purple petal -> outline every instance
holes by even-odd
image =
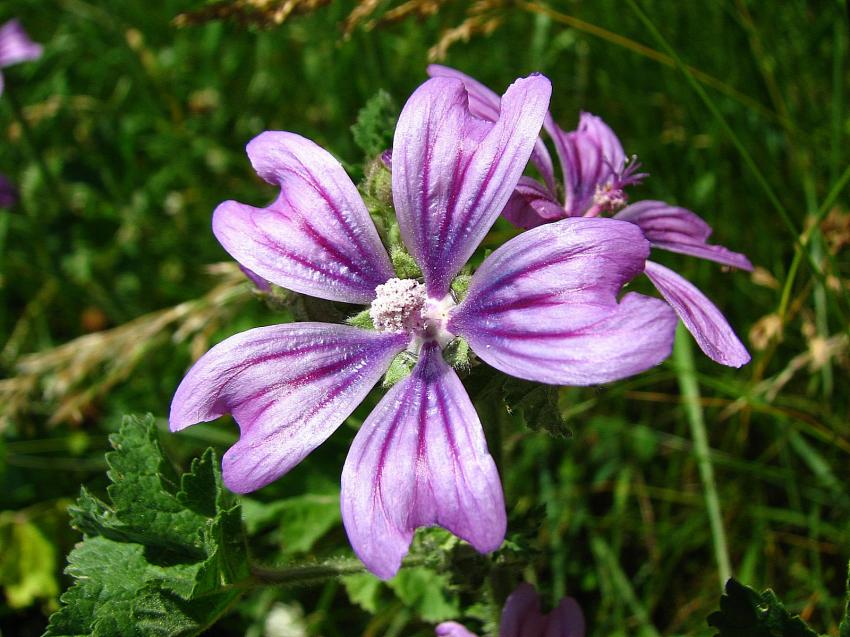
[[[509,87],[502,100],[499,119],[494,125],[479,119],[469,112],[467,92],[460,81],[449,78],[434,78],[427,81],[414,92],[401,113],[394,137],[392,179],[394,199],[402,238],[423,271],[429,296],[440,297],[448,292],[452,278],[467,261],[505,206],[527,163],[544,118],[551,90],[549,80],[540,75],[517,80]]]
[[[521,177],[502,214],[511,224],[524,229],[530,229],[549,222],[564,218],[566,213],[551,191],[538,182],[528,177]]]
[[[240,265],[239,268],[254,285],[257,290],[261,292],[267,292],[271,291],[271,284],[267,281],[245,266]]]
[[[4,175],[0,174],[0,208],[9,208],[15,205],[18,200],[18,192],[15,187]]]
[[[754,268],[746,256],[717,245],[708,245],[707,240],[712,231],[709,225],[701,218],[691,211],[662,202],[649,200],[636,203],[625,208],[614,216],[614,218],[632,222],[639,226],[653,246],[675,252],[691,255],[749,271]]]
[[[716,362],[733,367],[739,367],[750,361],[750,355],[718,308],[690,282],[669,269],[651,261],[646,261],[646,271],[647,275],[661,294],[674,309],[706,355]]]
[[[316,323],[294,323],[257,328],[230,337],[207,352],[189,371],[175,393],[169,418],[171,431],[178,431],[195,423],[213,420],[230,411],[240,428],[241,438],[223,457],[223,481],[234,492],[245,493],[258,489],[283,475],[326,439],[347,418],[380,378],[394,356],[406,347],[408,335],[381,333],[345,326]]]
[[[650,246],[636,225],[605,218],[571,218],[535,228],[515,237],[487,257],[470,282],[468,295],[450,317],[448,330],[466,338],[478,357],[509,375],[559,385],[585,385],[607,382],[640,372],[661,362],[671,353],[676,316],[662,301],[633,293],[616,302],[622,285],[642,271]]]
[[[546,622],[541,614],[539,598],[536,591],[530,584],[522,583],[507,599],[502,613],[500,625],[500,637],[544,637],[545,633]]]
[[[490,552],[501,546],[506,528],[506,516],[501,486],[495,465],[487,450],[481,425],[473,406],[457,375],[443,360],[439,346],[432,342],[423,345],[419,361],[410,376],[395,385],[380,402],[359,431],[349,452],[342,475],[342,514],[345,527],[355,552],[370,571],[382,578],[391,578],[398,570],[418,526],[439,525],[472,544],[479,552]]]
[[[431,64],[427,68],[428,76],[433,77],[444,77],[457,79],[463,82],[468,93],[469,99],[469,110],[473,115],[491,122],[496,122],[499,118],[501,98],[493,91],[473,78],[453,68],[435,64]],[[554,166],[549,152],[542,139],[538,137],[530,159],[541,174],[547,186],[551,191],[555,191]],[[555,126],[551,117],[547,114],[544,127]]]
[[[568,132],[556,128],[552,135],[563,171],[565,195],[565,208],[569,216],[581,216],[591,208],[597,189],[611,184],[624,168],[625,158],[621,143],[611,129],[598,117],[588,113],[581,113],[578,129]]]
[[[438,637],[477,637],[477,636],[458,623],[454,622],[444,622],[436,626],[435,633]]]
[[[545,637],[585,637],[585,633],[586,629],[584,616],[582,611],[575,599],[568,597],[564,597],[560,603],[547,617],[547,625]]]
[[[43,51],[42,46],[34,42],[28,37],[19,20],[13,19],[0,26],[0,68],[27,61],[34,60],[42,56]]]
[[[271,131],[260,134],[248,144],[247,151],[255,170],[264,180],[281,187],[280,196],[269,207],[260,209],[233,201],[220,203],[213,216],[213,231],[225,249],[238,261],[261,277],[282,287],[321,298],[352,303],[368,303],[373,300],[375,287],[395,276],[391,264],[372,221],[355,187],[338,162],[327,152],[314,143],[294,133]]]

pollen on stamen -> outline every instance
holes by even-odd
[[[424,285],[412,279],[403,279],[393,278],[375,288],[376,296],[369,309],[369,314],[374,326],[378,331],[399,333],[406,332],[412,333],[423,328],[423,320],[421,312],[426,299],[426,291]]]

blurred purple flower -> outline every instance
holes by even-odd
[[[9,208],[15,205],[18,199],[18,193],[15,187],[4,175],[0,174],[0,208]]]
[[[396,128],[392,156],[392,189],[401,237],[422,271],[424,280],[398,279],[357,189],[334,158],[311,141],[289,132],[264,132],[248,144],[247,153],[258,175],[282,189],[276,201],[263,210],[228,200],[214,212],[213,231],[226,250],[245,267],[276,285],[328,300],[367,305],[375,330],[320,323],[294,323],[252,329],[223,341],[201,358],[186,375],[173,399],[169,423],[173,431],[232,412],[242,437],[223,457],[223,482],[235,492],[251,492],[282,476],[331,435],[373,388],[397,355],[406,350],[418,359],[411,373],[389,390],[357,432],[342,473],[341,505],[344,524],[355,552],[372,572],[386,579],[396,573],[418,526],[440,525],[487,553],[502,543],[506,526],[502,488],[477,415],[455,371],[443,360],[442,349],[458,336],[466,339],[480,358],[508,374],[547,383],[587,385],[623,378],[659,363],[670,354],[676,315],[661,301],[631,293],[618,302],[621,286],[641,271],[650,246],[634,224],[595,219],[572,219],[529,231],[492,252],[471,279],[465,298],[458,304],[450,284],[501,213],[530,157],[548,106],[551,84],[540,75],[517,80],[502,97],[500,115],[493,124],[471,115],[463,83],[449,78],[431,79],[418,88],[405,105]]]
[[[499,637],[585,637],[585,621],[581,608],[573,598],[567,597],[563,598],[557,607],[545,615],[540,612],[540,601],[534,587],[524,582],[507,598],[501,617]],[[477,637],[457,622],[445,622],[437,626],[435,632],[438,637]]]
[[[548,115],[543,126],[556,148],[563,175],[563,202],[558,199],[553,170],[544,162],[534,161],[544,180],[543,184],[523,175],[502,214],[516,226],[527,229],[562,219],[577,216],[592,217],[604,213],[614,213],[613,218],[631,222],[639,226],[653,247],[694,256],[749,271],[753,268],[747,257],[721,246],[708,244],[711,227],[692,211],[657,201],[644,201],[625,207],[628,199],[624,189],[639,182],[648,175],[637,172],[639,165],[634,157],[628,162],[621,143],[614,133],[600,118],[588,113],[581,113],[578,130],[564,133]],[[718,308],[690,282],[668,268],[647,260],[645,272],[656,288],[677,313],[704,353],[716,362],[738,368],[750,361],[750,355]],[[427,71],[433,77],[451,77],[463,81],[470,94],[470,104],[478,105],[476,114],[489,120],[498,115],[500,108],[499,96],[476,80],[454,69],[432,64]],[[544,144],[538,139],[538,148]]]
[[[17,19],[13,19],[0,26],[0,68],[6,67],[23,62],[34,60],[41,57],[43,50],[41,45],[35,43],[30,39]],[[4,85],[2,73],[0,73],[0,94],[2,94]]]

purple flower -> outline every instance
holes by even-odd
[[[499,637],[585,637],[585,621],[581,608],[573,598],[565,597],[554,610],[545,615],[540,612],[540,601],[534,587],[524,582],[506,600],[501,617]],[[437,626],[435,634],[439,637],[477,637],[457,622],[445,622]]]
[[[639,165],[634,158],[628,162],[621,143],[610,128],[600,118],[583,112],[576,131],[563,132],[548,115],[543,126],[555,145],[563,175],[563,202],[558,198],[553,170],[540,161],[533,162],[545,180],[542,184],[527,176],[522,176],[502,215],[514,224],[526,229],[574,216],[594,217],[604,212],[614,213],[613,218],[629,221],[639,226],[653,247],[707,259],[729,266],[751,271],[752,265],[746,256],[707,242],[712,228],[692,211],[657,201],[644,201],[625,207],[627,202],[626,188],[639,182],[648,175],[637,172]],[[697,288],[672,270],[648,260],[644,271],[660,293],[674,309],[706,355],[716,362],[738,368],[750,361],[750,355],[718,308]],[[487,87],[457,70],[432,64],[427,70],[432,77],[451,77],[463,81],[470,94],[470,104],[479,104],[477,114],[487,120],[499,111],[499,97]]]
[[[605,382],[640,372],[669,356],[676,315],[662,302],[635,294],[616,299],[623,284],[641,271],[650,246],[634,224],[595,219],[571,219],[529,231],[492,252],[472,278],[465,298],[458,303],[450,284],[501,213],[530,157],[548,106],[551,84],[540,75],[518,80],[503,95],[499,117],[491,123],[471,115],[463,83],[447,78],[430,79],[413,93],[399,117],[392,153],[392,191],[401,237],[423,272],[423,281],[396,278],[391,262],[357,190],[335,158],[308,140],[289,132],[264,132],[248,144],[247,153],[259,176],[282,189],[276,201],[263,210],[229,200],[215,209],[213,231],[226,250],[245,267],[276,285],[325,299],[367,305],[375,329],[319,323],[282,324],[250,330],[223,341],[201,358],[186,375],[173,399],[169,423],[173,431],[231,412],[240,427],[241,439],[223,456],[223,482],[236,493],[253,491],[282,476],[333,433],[378,382],[394,358],[405,350],[417,360],[412,372],[389,390],[356,434],[342,473],[341,504],[344,524],[355,552],[372,572],[385,579],[396,573],[418,526],[439,525],[471,543],[480,552],[494,551],[503,541],[506,524],[502,488],[476,412],[455,371],[443,360],[442,349],[457,337],[466,339],[480,358],[508,374],[547,383],[580,385]]]
[[[4,175],[0,174],[0,208],[10,208],[17,203],[18,197],[18,192],[15,187]]]
[[[32,42],[17,19],[13,19],[0,26],[0,68],[6,67],[26,61],[38,59],[42,54],[42,46]],[[0,73],[0,94],[2,94],[4,85],[2,73]]]

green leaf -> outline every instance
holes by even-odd
[[[728,579],[725,589],[725,593],[720,600],[720,610],[708,615],[708,624],[718,629],[717,637],[817,637],[817,633],[807,626],[799,616],[793,616],[786,610],[773,591],[769,590],[759,593],[733,579]]]
[[[109,438],[115,450],[106,455],[112,484],[107,488],[110,502],[103,502],[83,488],[76,504],[69,509],[73,525],[84,533],[84,540],[71,552],[66,573],[74,577],[74,584],[61,598],[62,608],[51,616],[46,636],[146,637],[196,635],[214,622],[241,594],[240,584],[250,578],[239,504],[222,486],[216,454],[210,449],[192,463],[190,472],[178,477],[160,450],[153,418],[126,417],[118,434]]]
[[[850,564],[848,564],[848,573],[846,589],[847,593],[844,616],[841,622],[839,633],[840,637],[850,637]]]
[[[318,540],[330,530],[340,524],[341,519],[338,490],[333,493],[310,493],[270,503],[266,503],[243,498],[243,504],[248,532],[252,534],[273,523],[277,525],[283,554],[289,555],[310,551]]]
[[[355,143],[369,157],[375,156],[392,146],[392,140],[399,111],[391,95],[384,90],[380,90],[360,109],[356,122],[351,128]]]
[[[366,611],[373,614],[378,613],[380,598],[380,594],[384,583],[378,578],[370,573],[361,573],[343,577],[342,580],[349,598],[351,602],[358,605]]]
[[[558,398],[559,388],[555,386],[539,384],[534,382],[512,378],[504,384],[504,401],[509,413],[518,413],[522,418],[529,429],[536,431],[542,431],[559,438],[570,438],[572,434],[565,421],[558,406]]]
[[[457,594],[451,590],[449,578],[447,574],[438,573],[425,567],[404,568],[392,579],[386,582],[401,601],[414,610],[424,620],[428,622],[438,622],[458,617],[461,613]]]

